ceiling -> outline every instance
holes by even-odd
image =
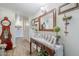
[[[39,11],[41,6],[45,4],[32,3],[0,3],[0,7],[2,7],[10,9],[16,12],[16,13],[20,13],[20,14],[25,16],[28,17],[29,17],[35,14]]]

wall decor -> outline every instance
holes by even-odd
[[[11,24],[12,23],[8,20],[9,21],[3,20],[2,19],[1,24],[4,26],[10,26]]]
[[[5,49],[8,50],[12,49],[13,45],[12,41],[11,38],[12,40],[12,35],[10,31],[11,22],[9,21],[8,17],[4,17],[4,18],[1,22],[2,28],[2,32],[0,38],[1,36],[2,44],[6,43],[5,44],[7,45]]]
[[[33,27],[34,23],[34,19],[31,20],[31,24]]]
[[[73,10],[78,7],[78,3],[66,3],[64,4],[59,7],[59,14],[60,14]]]
[[[33,28],[37,31],[38,29],[39,31],[39,17],[35,18],[34,18],[31,23]]]
[[[65,31],[64,32],[66,36],[68,33],[67,27],[69,24],[70,19],[71,21],[72,16],[67,16],[64,14],[63,20],[65,23]]]
[[[39,17],[39,30],[42,31],[53,31],[53,29],[56,25],[56,9],[52,9],[52,10],[44,14]]]

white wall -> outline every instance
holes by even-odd
[[[79,46],[78,48],[79,42],[79,35],[78,37],[79,33],[78,34],[79,30],[79,26],[78,28],[79,23],[79,19],[78,21],[79,17],[79,9],[71,11],[66,13],[67,17],[68,15],[71,16],[72,16],[72,18],[68,27],[68,30],[69,32],[67,36],[64,35],[64,26],[65,28],[64,23],[62,19],[64,15],[63,14],[59,15],[58,14],[58,7],[63,4],[49,4],[47,5],[49,10],[55,8],[57,9],[57,24],[60,28],[61,26],[61,33],[60,31],[61,39],[62,44],[63,42],[64,50],[64,55],[68,56],[75,55],[79,55]],[[41,11],[37,12],[37,14],[30,18],[30,20],[34,17],[36,17],[40,15],[41,13],[39,12]],[[42,31],[38,33],[44,33],[47,34],[45,33],[50,34],[50,32],[45,32]],[[34,33],[33,30],[30,29],[30,33],[31,31],[30,35]],[[52,31],[51,34],[53,34]],[[31,28],[31,27],[30,26],[30,28]]]
[[[77,35],[79,35],[78,31],[79,33],[79,28],[77,26],[79,25],[78,21],[79,22],[78,18],[79,20],[79,15],[78,17],[79,13],[79,9],[77,10],[72,11],[68,13],[67,14],[67,15],[71,15],[72,17],[72,18],[68,27],[68,31],[69,31],[68,35],[63,38],[64,47],[65,53],[65,55],[79,55],[79,46],[78,48],[79,42],[79,36]],[[64,33],[64,24],[63,26],[64,22],[62,21],[62,16],[61,14],[58,18],[59,20],[58,20],[58,24],[61,26],[62,30],[62,37],[64,35],[63,31]],[[61,17],[61,18],[60,18],[60,17]],[[60,22],[59,21],[60,20]]]
[[[28,42],[29,41],[29,21],[28,17],[23,17],[23,32],[24,40],[25,38]],[[28,25],[25,24],[27,24],[28,22]]]

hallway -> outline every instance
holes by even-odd
[[[6,56],[30,56],[29,52],[30,48],[29,50],[30,47],[28,41],[26,39],[22,39],[18,38],[16,40],[16,47],[12,50],[10,50],[6,52]],[[36,54],[31,54],[34,55]]]
[[[46,56],[46,55],[49,56],[79,56],[79,46],[78,48],[79,42],[79,29],[78,24],[79,26],[79,19],[78,21],[79,17],[79,3],[0,3],[0,56],[36,56],[38,55],[43,56],[41,55]],[[5,49],[7,50],[9,51],[5,51]],[[31,51],[32,49],[32,53],[31,55]],[[10,50],[11,49],[13,50]]]

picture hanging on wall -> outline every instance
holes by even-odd
[[[57,14],[62,14],[69,11],[73,10],[78,7],[78,3],[66,3],[62,5],[59,7],[59,13]]]
[[[39,30],[39,17],[34,18],[31,22],[32,26],[33,29],[38,30]]]
[[[42,31],[53,31],[53,29],[56,25],[56,9],[55,8],[45,14],[41,15],[39,21],[39,30]]]
[[[39,17],[37,17],[36,19],[35,17],[34,25],[36,30],[39,30]]]

